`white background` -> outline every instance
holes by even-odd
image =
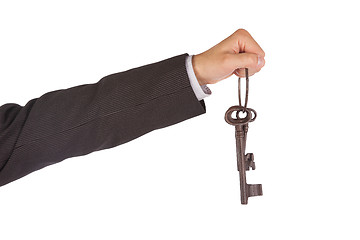
[[[249,126],[247,151],[254,152],[258,170],[248,173],[248,183],[263,183],[264,196],[249,198],[248,206],[240,205],[238,174],[236,167],[234,128],[224,122],[224,112],[237,102],[237,80],[235,76],[210,87],[214,94],[205,99],[208,113],[170,127],[152,132],[131,142],[114,148],[67,160],[36,172],[0,188],[0,239],[22,239],[252,239],[359,239],[359,183],[359,84],[359,22],[357,1],[266,1],[74,1],[11,1],[0,2],[0,105],[7,103],[25,104],[30,100],[50,91],[98,81],[103,76],[185,53],[194,54],[201,53],[221,41],[239,28],[246,28],[266,51],[266,65],[261,72],[250,78],[249,106],[258,111],[258,119]]]

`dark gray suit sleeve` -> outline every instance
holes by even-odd
[[[153,130],[166,127],[196,116],[206,112],[204,100],[198,101],[193,91],[189,81],[185,65],[186,53],[162,61],[104,77],[97,83],[83,85],[47,93],[38,98],[30,100],[25,106],[11,103],[0,106],[0,186],[20,178],[32,172],[71,157],[85,155],[95,151],[114,147],[127,142]]]

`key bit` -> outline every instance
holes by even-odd
[[[247,153],[245,156],[246,170],[249,170],[251,166],[252,171],[253,170],[255,170],[256,169],[254,159],[254,154],[252,153]]]

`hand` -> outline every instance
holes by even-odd
[[[248,68],[249,74],[250,76],[261,70],[265,63],[265,53],[257,43],[247,31],[243,29],[239,29],[227,38],[208,50],[198,55],[194,55],[192,61],[195,74],[200,84],[200,85],[213,84],[229,77],[233,74],[240,77],[245,77],[245,68]]]

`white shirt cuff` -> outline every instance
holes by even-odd
[[[191,86],[196,96],[199,101],[205,98],[206,97],[211,95],[211,90],[205,85],[200,86],[200,85],[196,77],[193,69],[192,60],[192,55],[186,57],[186,69],[189,77],[190,83]]]

